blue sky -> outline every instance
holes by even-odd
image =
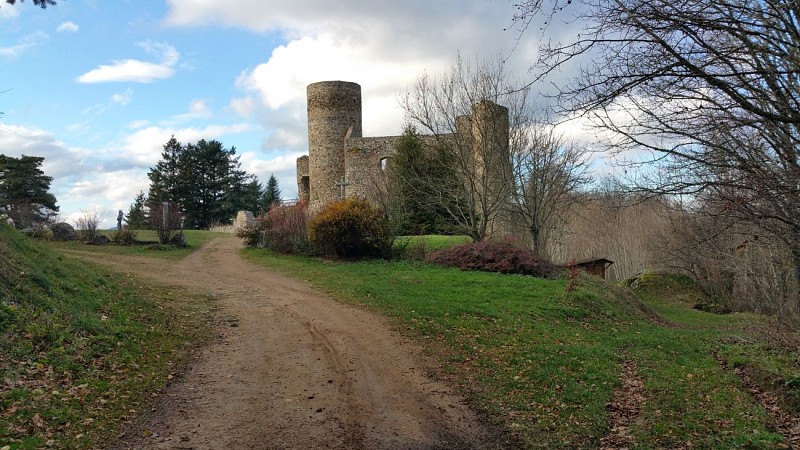
[[[362,84],[364,136],[393,135],[402,131],[403,117],[397,98],[425,71],[434,74],[445,71],[459,51],[467,58],[488,58],[511,54],[508,64],[522,78],[535,57],[535,36],[527,35],[512,54],[519,32],[512,30],[513,0],[372,1],[352,0],[322,1],[284,0],[59,0],[57,6],[41,10],[29,0],[15,6],[0,2],[0,143],[0,153],[15,156],[23,154],[45,156],[44,173],[53,177],[52,191],[57,197],[63,218],[71,222],[85,211],[98,212],[108,227],[114,223],[117,209],[127,210],[137,192],[148,190],[147,170],[159,160],[162,145],[174,134],[182,143],[212,138],[237,149],[243,168],[265,182],[271,173],[277,177],[285,198],[296,196],[295,158],[307,152],[305,88],[311,82],[340,79]]]

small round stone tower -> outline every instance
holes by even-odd
[[[362,119],[361,88],[359,84],[342,81],[324,81],[307,85],[307,96],[309,162],[308,171],[310,186],[309,210],[318,212],[326,203],[340,198],[342,190],[346,188],[348,180],[345,180],[344,141],[346,137],[362,137]]]

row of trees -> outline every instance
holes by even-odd
[[[243,170],[234,147],[226,149],[220,142],[201,140],[196,143],[181,144],[173,136],[163,147],[162,158],[149,172],[150,185],[148,194],[138,193],[128,213],[128,227],[141,228],[148,223],[146,219],[147,211],[155,211],[165,202],[177,205],[183,215],[185,228],[206,229],[214,224],[227,222],[240,210],[259,212],[268,211],[273,204],[281,202],[281,195],[276,177],[271,176],[265,189],[255,176]]]
[[[525,30],[531,23],[568,21],[584,29],[574,40],[545,39],[534,67],[538,80],[551,81],[569,71],[577,74],[565,82],[558,80],[555,100],[563,116],[586,116],[609,137],[606,149],[629,164],[628,188],[647,196],[667,196],[682,210],[685,236],[692,247],[681,244],[684,253],[703,252],[707,266],[728,267],[746,265],[729,257],[734,249],[758,244],[765,254],[772,255],[794,272],[787,282],[782,273],[773,278],[790,289],[772,289],[773,297],[783,297],[797,312],[800,308],[800,82],[800,0],[701,0],[686,2],[663,0],[529,0],[520,3],[516,19]]]

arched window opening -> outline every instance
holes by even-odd
[[[380,167],[381,171],[386,172],[388,169],[390,162],[391,158],[389,157],[384,157],[380,159]]]

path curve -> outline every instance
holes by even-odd
[[[418,346],[391,329],[385,318],[357,307],[344,305],[298,281],[248,263],[239,256],[240,241],[232,236],[215,239],[179,262],[117,255],[103,255],[102,263],[120,271],[137,274],[165,284],[176,284],[216,296],[224,318],[222,338],[205,349],[199,358],[164,393],[151,416],[140,419],[138,432],[127,433],[128,439],[117,443],[113,448],[171,449],[176,448],[369,449],[502,448],[464,403],[446,385],[430,378]]]

